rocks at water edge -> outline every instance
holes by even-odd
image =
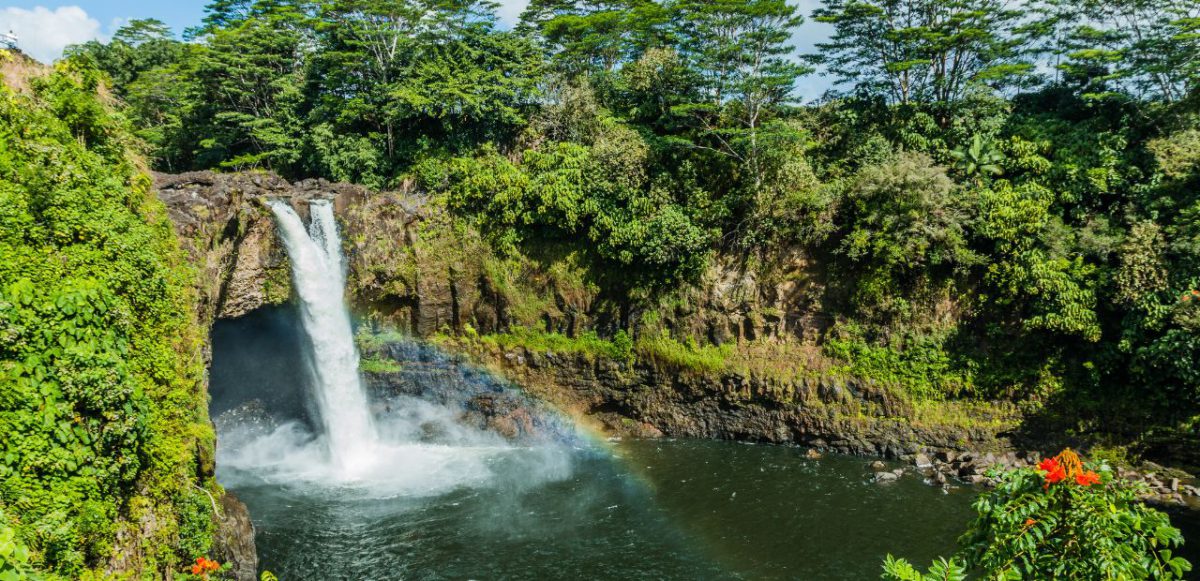
[[[929,485],[946,486],[952,481],[981,486],[990,487],[995,485],[995,480],[988,475],[992,469],[1008,470],[1035,466],[1042,458],[1041,453],[1030,451],[1026,452],[986,453],[959,452],[946,450],[932,455],[921,452],[908,458]],[[1171,470],[1150,462],[1145,462],[1137,469],[1122,466],[1116,469],[1117,477],[1132,483],[1140,482],[1147,487],[1147,493],[1142,497],[1149,503],[1167,506],[1177,506],[1200,509],[1200,488],[1195,477],[1176,470]]]
[[[258,578],[257,574],[258,562],[255,543],[255,530],[245,505],[231,493],[227,491],[221,498],[218,525],[213,545],[213,556],[218,562],[230,564],[232,577],[237,581],[254,581]]]

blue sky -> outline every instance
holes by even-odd
[[[208,0],[9,0],[0,9],[0,32],[11,30],[20,38],[19,44],[25,52],[44,62],[50,62],[59,57],[67,45],[94,39],[107,39],[126,21],[138,18],[156,18],[165,22],[178,34],[188,27],[199,24]],[[798,53],[811,52],[814,43],[828,35],[828,25],[813,23],[810,18],[797,32],[794,41]],[[826,80],[811,76],[801,80],[796,94],[804,99],[815,98],[829,86]],[[528,0],[499,0],[499,14],[502,21],[509,23],[515,22]],[[793,0],[807,18],[819,0]]]

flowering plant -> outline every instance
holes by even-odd
[[[1069,449],[1032,467],[992,474],[998,481],[996,488],[980,496],[973,505],[978,515],[960,541],[961,550],[954,560],[935,563],[945,579],[966,579],[966,570],[980,571],[986,579],[1046,579],[1069,580],[1115,579],[1180,579],[1192,567],[1185,559],[1173,555],[1171,549],[1183,544],[1181,531],[1171,526],[1167,515],[1144,504],[1140,499],[1145,487],[1114,479],[1107,465],[1087,466]],[[890,557],[884,562],[884,579],[903,581],[922,581],[929,578],[903,560]]]
[[[222,568],[219,563],[206,557],[201,556],[196,559],[194,564],[189,567],[185,572],[201,580],[207,581],[211,574],[219,572]]]

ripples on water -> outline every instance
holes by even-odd
[[[868,484],[864,460],[838,457],[810,460],[793,448],[700,441],[627,441],[608,449],[571,449],[563,455],[544,449],[515,448],[480,451],[482,473],[436,491],[404,487],[395,495],[380,494],[381,489],[347,483],[328,485],[309,479],[278,479],[282,474],[227,462],[218,469],[221,481],[247,503],[258,529],[258,547],[263,564],[288,579],[859,579],[878,577],[880,559],[889,551],[923,561],[953,549],[955,538],[970,517],[969,494],[944,495],[912,478],[890,485]]]
[[[424,426],[444,423],[448,409],[417,400],[391,407],[402,417],[380,419],[382,447],[374,451],[370,470],[355,476],[330,468],[301,398],[306,378],[293,363],[302,345],[294,314],[276,309],[214,327],[212,380],[213,416],[223,415],[253,397],[288,423],[219,422],[218,479],[250,506],[262,564],[287,580],[462,579],[755,579],[854,580],[879,578],[881,558],[889,552],[923,564],[936,556],[950,554],[971,517],[972,492],[964,489],[946,495],[910,476],[888,486],[870,483],[866,459],[831,456],[818,460],[806,459],[802,449],[711,441],[630,441],[518,447],[478,430],[438,429],[432,444]],[[1194,518],[1182,524],[1189,539],[1198,532]]]

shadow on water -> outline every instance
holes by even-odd
[[[790,579],[841,580],[878,578],[882,557],[889,552],[922,563],[953,551],[956,539],[972,517],[969,489],[945,495],[910,476],[884,486],[869,482],[865,459],[833,456],[811,461],[797,448],[714,441],[629,441],[595,445],[577,440],[560,446],[562,454],[548,456],[538,447],[513,446],[479,456],[480,475],[422,495],[407,489],[372,491],[279,477],[250,463],[218,465],[218,478],[248,505],[258,531],[257,543],[263,565],[287,579]],[[305,374],[301,363],[304,337],[292,309],[261,310],[241,320],[219,322],[213,332],[213,417],[258,399],[279,420],[307,419]],[[403,384],[375,397],[415,398],[427,405],[469,411],[477,393],[496,393],[501,385],[424,347],[396,347],[389,355],[406,359],[408,372],[399,375]],[[397,474],[427,470],[398,456]],[[1184,532],[1196,539],[1195,519]],[[470,398],[460,395],[479,383]]]
[[[312,426],[312,411],[305,403],[304,395],[310,388],[310,379],[302,362],[306,339],[295,306],[287,306],[258,309],[239,319],[218,321],[212,328],[212,362],[210,373],[211,416],[215,418],[245,403],[257,400],[273,414],[303,422],[307,426]]]

